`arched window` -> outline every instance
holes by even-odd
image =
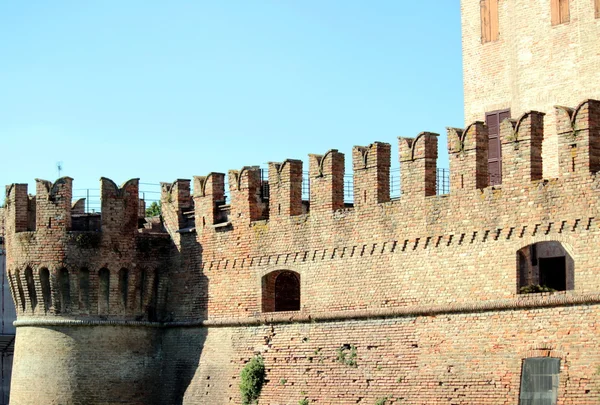
[[[81,268],[79,272],[79,305],[80,309],[85,310],[89,310],[90,305],[89,302],[89,270],[86,268]]]
[[[44,307],[44,311],[47,312],[49,311],[52,305],[50,278],[49,270],[46,268],[42,268],[39,272],[40,281],[43,301]]]
[[[120,302],[123,309],[127,309],[128,299],[129,281],[129,277],[128,270],[124,268],[119,271],[119,282]]]
[[[60,311],[65,312],[69,311],[71,303],[70,288],[70,279],[68,270],[65,268],[59,269],[58,278],[58,285],[60,293]]]
[[[110,285],[110,273],[108,269],[103,268],[98,271],[99,282],[98,305],[98,314],[107,314],[109,311]]]
[[[527,293],[561,291],[570,290],[574,289],[574,262],[570,254],[560,242],[556,241],[545,241],[532,244],[524,247],[517,252],[518,272],[517,271],[518,283],[517,289],[519,293]]]
[[[29,298],[29,299],[31,303],[31,307],[32,311],[35,311],[38,302],[37,299],[37,294],[35,289],[35,285],[32,268],[28,267],[27,267],[25,271],[25,276]]]
[[[263,312],[296,311],[300,310],[300,275],[296,272],[284,270],[286,271],[277,271],[270,273],[263,277],[262,288],[263,295],[262,300],[262,308]]]

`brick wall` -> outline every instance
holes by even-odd
[[[389,171],[392,145],[381,142],[353,149],[355,206],[344,205],[340,189],[345,156],[336,150],[310,156],[311,204],[301,202],[301,164],[297,161],[270,164],[271,200],[260,195],[256,168],[249,166],[230,173],[227,185],[233,198],[229,206],[223,207],[224,175],[216,173],[190,180],[179,180],[162,186],[165,234],[139,231],[137,180],[118,187],[112,181],[102,179],[103,206],[100,231],[70,231],[68,206],[64,200],[72,186],[70,180],[41,183],[35,200],[22,185],[8,186],[5,212],[8,274],[18,311],[14,388],[18,404],[40,403],[30,386],[38,379],[39,391],[61,403],[100,403],[99,390],[110,390],[106,397],[139,403],[114,380],[130,381],[132,393],[144,391],[143,403],[239,403],[239,373],[245,362],[259,352],[264,356],[268,379],[260,403],[295,404],[304,397],[314,403],[331,404],[372,403],[384,397],[397,404],[514,404],[519,396],[521,362],[526,357],[549,356],[561,358],[559,404],[592,404],[600,396],[597,357],[600,292],[600,263],[596,254],[600,231],[597,135],[600,128],[600,103],[591,99],[576,109],[557,109],[559,178],[547,181],[541,175],[545,115],[534,111],[502,124],[500,136],[504,158],[502,187],[486,186],[487,128],[480,123],[448,131],[452,193],[441,196],[434,195],[437,135],[424,133],[414,139],[400,138],[397,147],[404,192],[400,199],[389,200]],[[567,291],[519,295],[519,251],[537,242],[553,241],[573,259]],[[301,276],[301,311],[271,312],[263,297],[275,272],[290,269]],[[109,269],[108,304],[99,302],[106,290],[100,289],[99,271]],[[41,269],[49,269],[51,304],[40,305],[45,294]],[[89,301],[81,300],[83,267],[89,270]],[[124,306],[120,272],[128,269],[128,304]],[[92,362],[105,352],[106,369],[99,375]],[[56,379],[41,378],[56,369]],[[38,302],[34,310],[33,291]]]
[[[479,0],[461,0],[463,55],[463,70],[466,124],[485,118],[485,112],[510,108],[512,116],[516,118],[530,109],[546,113],[544,148],[544,178],[558,177],[558,164],[556,127],[554,105],[573,106],[585,98],[600,98],[600,54],[598,50],[598,38],[600,34],[600,19],[595,17],[593,0],[570,0],[570,22],[552,26],[550,0],[499,0],[499,36],[497,41],[481,43],[480,4]]]

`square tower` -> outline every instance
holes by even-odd
[[[492,184],[501,183],[501,153],[498,138],[499,124],[505,118],[517,118],[526,111],[534,110],[546,113],[543,146],[543,178],[552,178],[558,176],[558,141],[556,133],[554,105],[575,106],[585,99],[600,99],[600,0],[461,0],[465,123],[484,120],[488,124],[490,135],[490,179]]]

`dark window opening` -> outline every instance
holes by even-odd
[[[42,268],[39,273],[44,307],[45,312],[48,312],[50,310],[52,303],[51,294],[50,279],[49,270],[46,268]]]
[[[71,303],[70,288],[70,279],[68,270],[66,268],[62,268],[59,272],[58,277],[58,282],[60,294],[59,293],[60,303],[60,312],[67,312],[70,308]]]
[[[89,310],[89,271],[86,267],[79,270],[79,305],[80,309]]]
[[[524,359],[522,367],[520,398],[520,405],[557,405],[560,364],[560,358],[541,357],[539,358],[532,358]]]
[[[277,271],[268,274],[263,277],[263,297],[262,308],[263,312],[300,311],[300,275],[292,271]]]
[[[570,255],[560,242],[554,241],[540,242],[523,248],[517,252],[518,270],[518,293],[531,293],[561,291],[571,290],[574,289],[574,261]]]
[[[566,290],[566,261],[564,255],[563,257],[547,258],[540,258],[539,261],[540,284],[558,291],[562,291]]]
[[[31,308],[34,312],[36,308],[38,303],[34,280],[33,273],[32,269],[28,267],[25,271],[25,276],[29,298],[29,299],[31,303]]]
[[[108,269],[104,268],[98,272],[99,280],[99,285],[98,308],[98,314],[107,314],[109,310],[110,286],[110,273]]]
[[[275,311],[296,311],[300,309],[300,281],[298,276],[292,272],[282,272],[277,277],[275,281]]]
[[[119,272],[119,288],[121,304],[124,309],[127,309],[128,299],[129,282],[128,277],[128,269],[122,268]]]

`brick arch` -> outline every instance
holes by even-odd
[[[70,272],[66,267],[62,267],[57,270],[56,277],[56,282],[58,294],[59,304],[59,310],[64,313],[70,311],[71,303],[71,299]]]
[[[301,281],[299,273],[289,270],[277,270],[266,274],[262,278],[262,312],[300,311],[301,301]]]
[[[38,271],[38,276],[40,281],[40,285],[42,301],[44,308],[44,312],[49,312],[52,307],[52,292],[50,271],[47,266],[41,266]]]
[[[32,268],[29,266],[27,266],[24,272],[25,279],[28,295],[28,300],[30,304],[30,308],[32,312],[35,312],[38,304],[37,293],[36,293],[34,277]]]
[[[110,293],[110,280],[111,276],[110,271],[106,266],[98,270],[98,315],[105,315],[109,313]]]
[[[564,242],[555,238],[538,238],[541,240],[524,245],[518,249],[516,254],[517,262],[516,270],[517,280],[517,292],[520,293],[524,288],[535,286],[546,286],[558,291],[574,290],[575,286],[575,260],[573,256],[573,248],[568,242]]]

